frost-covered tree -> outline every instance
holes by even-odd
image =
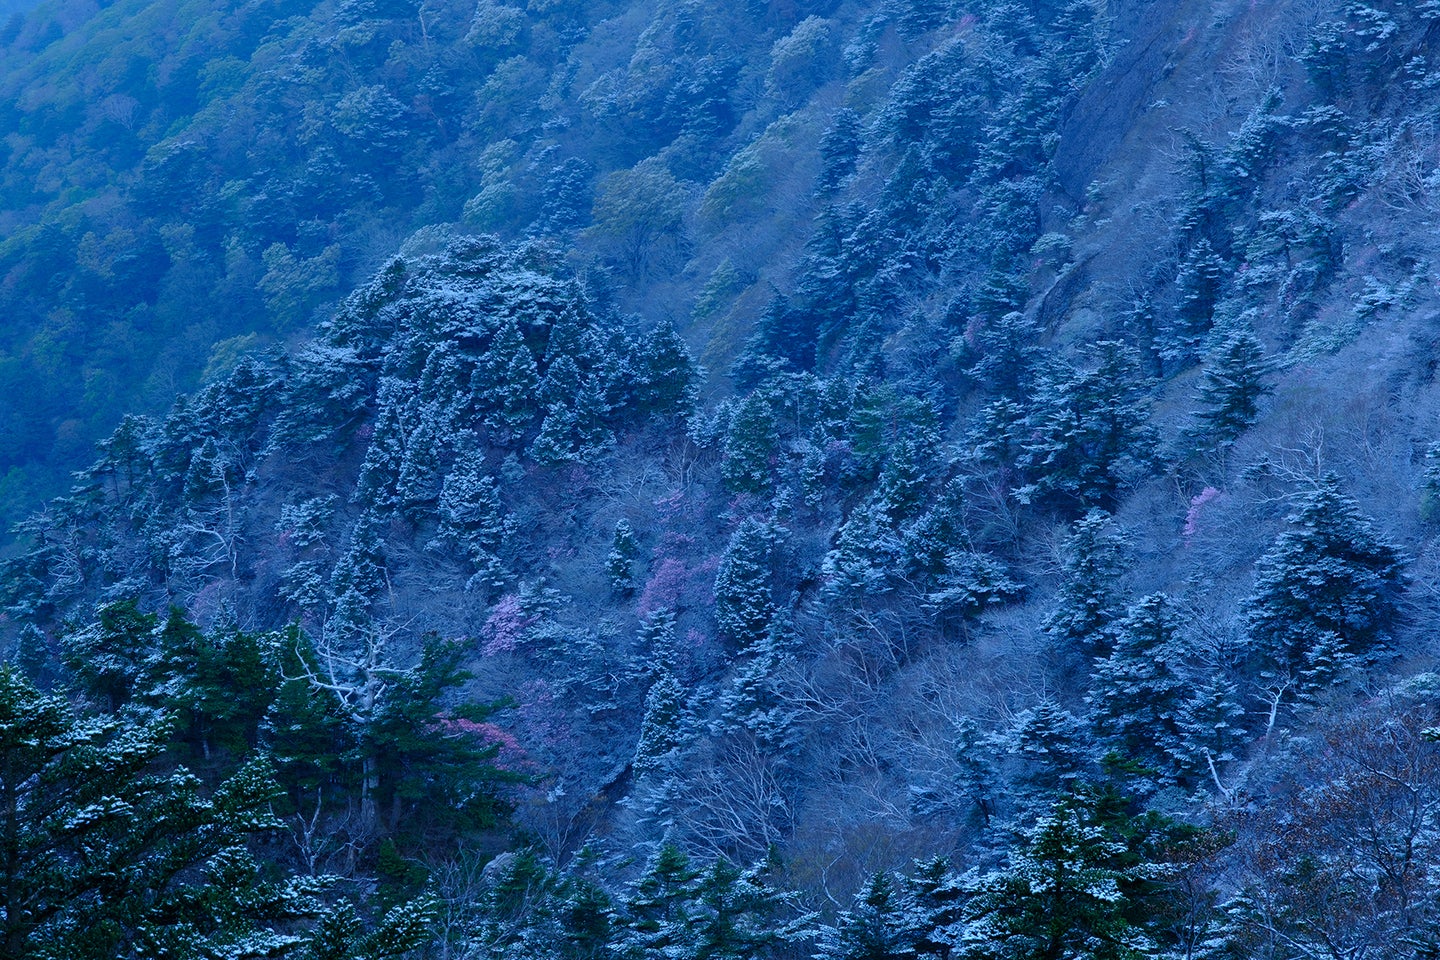
[[[639,545],[629,521],[623,518],[617,521],[613,535],[611,548],[606,558],[605,568],[613,591],[620,596],[627,596],[635,591],[635,576],[634,565],[639,553]]]
[[[1172,329],[1168,332],[1162,352],[1167,360],[1176,364],[1188,364],[1194,360],[1199,346],[1210,329],[1226,268],[1225,264],[1208,241],[1202,237],[1193,245],[1180,265],[1175,281],[1177,293],[1176,320]]]
[[[1398,549],[1376,531],[1355,500],[1341,492],[1338,476],[1330,474],[1307,496],[1269,552],[1259,562],[1254,590],[1244,605],[1248,644],[1262,668],[1283,679],[1294,680],[1302,690],[1313,691],[1336,680],[1350,667],[1368,662],[1376,655],[1400,617],[1399,600],[1405,584],[1404,564]]]
[[[1126,483],[1152,463],[1157,437],[1149,422],[1148,382],[1140,373],[1139,357],[1132,348],[1114,341],[1102,341],[1091,348],[1088,369],[1051,374],[1037,391],[1037,397],[1027,421],[1030,435],[1024,442],[1020,464],[1031,483],[1015,493],[1024,501],[1049,501],[1066,508],[1112,507]]]
[[[735,531],[717,570],[715,585],[715,622],[721,635],[743,649],[754,647],[764,638],[776,613],[776,606],[773,599],[771,565],[778,533],[775,527],[747,518]]]
[[[682,745],[685,708],[685,690],[670,668],[662,664],[646,695],[633,765],[637,774],[643,774],[657,769]]]
[[[263,759],[247,764],[211,792],[184,770],[166,773],[156,765],[166,751],[170,726],[161,714],[129,711],[105,720],[78,718],[63,697],[43,695],[6,665],[0,668],[0,831],[6,839],[0,857],[0,951],[5,957],[56,960],[74,958],[254,956],[297,948],[302,939],[290,932],[291,921],[322,914],[316,882],[267,879],[246,846],[251,838],[279,825],[269,808],[278,791]]]
[[[1272,389],[1262,381],[1268,368],[1260,342],[1249,329],[1239,329],[1228,334],[1206,359],[1203,382],[1198,395],[1203,408],[1196,414],[1201,433],[1214,444],[1223,447],[1231,444],[1259,418],[1259,401]]]
[[[724,438],[723,459],[721,465],[721,474],[727,487],[736,493],[751,493],[764,496],[774,491],[773,462],[779,455],[779,439],[774,413],[766,397],[757,392],[749,395],[735,409]]]
[[[1170,600],[1163,594],[1153,594],[1138,601],[1117,627],[1115,644],[1109,655],[1096,661],[1087,698],[1091,723],[1101,740],[1125,759],[1167,777],[1177,773],[1183,735],[1181,715],[1187,686],[1175,670],[1180,656],[1175,641],[1180,624]]]
[[[1199,832],[1154,813],[1134,815],[1120,798],[1105,792],[1088,791],[1061,798],[1018,838],[1002,868],[969,879],[963,920],[954,928],[955,948],[951,956],[967,960],[1043,960],[1062,957],[1077,960],[1135,960],[1160,954],[1171,942],[1180,919],[1168,897],[1167,881],[1174,870],[1166,864],[1200,848]]]
[[[1124,610],[1119,581],[1128,568],[1126,556],[1130,543],[1107,512],[1093,509],[1074,524],[1065,545],[1062,566],[1063,578],[1053,611],[1045,618],[1043,629],[1060,650],[1076,650],[1090,658],[1108,653],[1113,643],[1116,625]]]
[[[506,514],[500,499],[498,486],[486,468],[484,456],[474,443],[461,441],[462,450],[445,478],[438,503],[438,533],[431,547],[449,546],[465,558],[472,572],[465,588],[483,593],[500,589],[504,585],[506,574],[501,555],[514,531],[514,523]]]

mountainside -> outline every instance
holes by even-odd
[[[1013,2],[481,4],[473,12],[369,3],[210,8],[120,1],[102,10],[47,5],[8,30],[1,352],[10,510],[77,454],[119,398],[134,406],[68,491],[22,522],[0,583],[9,660],[0,707],[56,689],[88,717],[145,721],[146,764],[194,769],[204,789],[268,804],[284,842],[237,839],[277,877],[343,877],[358,924],[325,956],[846,957],[1419,956],[1440,943],[1440,720],[1435,693],[1437,431],[1440,2]],[[320,939],[342,926],[334,894],[319,894],[269,930]],[[206,374],[162,416],[154,404]]]

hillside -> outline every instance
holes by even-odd
[[[21,523],[3,578],[6,697],[27,697],[21,674],[93,717],[172,716],[147,763],[191,768],[220,796],[263,755],[281,842],[246,841],[276,876],[335,876],[363,920],[423,955],[477,957],[1251,957],[1428,955],[1440,941],[1435,848],[1440,812],[1434,577],[1440,469],[1436,256],[1440,3],[967,0],[817,4],[496,5],[464,11],[357,3],[215,12],[118,2],[102,10],[43,6],[8,38],[2,335],[12,510],[129,408],[67,492]]]

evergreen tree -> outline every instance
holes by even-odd
[[[635,772],[639,775],[659,768],[682,743],[682,726],[685,708],[685,690],[668,666],[661,666],[646,696],[639,738],[633,763]]]
[[[105,721],[76,718],[63,698],[44,696],[7,666],[0,668],[0,822],[0,908],[0,954],[20,960],[92,960],[169,956],[188,958],[274,954],[298,945],[301,938],[282,932],[289,921],[322,913],[313,881],[266,881],[245,847],[250,837],[279,825],[268,808],[277,791],[263,760],[245,765],[207,797],[197,779],[182,770],[166,775],[153,766],[165,751],[170,726],[161,716],[130,711]]]
[[[819,148],[822,167],[816,182],[816,196],[821,197],[834,193],[853,171],[861,150],[861,117],[853,110],[847,108],[836,112],[831,126],[822,137]]]
[[[1043,630],[1061,651],[1078,651],[1088,658],[1106,655],[1112,647],[1116,625],[1123,611],[1118,582],[1127,569],[1126,556],[1130,543],[1108,514],[1100,510],[1092,510],[1073,525],[1071,534],[1064,546],[1062,581],[1054,610],[1044,619]]]
[[[1221,788],[1220,771],[1223,766],[1238,759],[1247,733],[1243,724],[1245,711],[1240,702],[1236,686],[1218,674],[1192,685],[1181,707],[1178,719],[1181,733],[1181,762],[1192,775],[1209,780]]]
[[[1354,500],[1341,492],[1338,477],[1329,473],[1289,519],[1289,526],[1258,564],[1255,589],[1244,605],[1249,645],[1265,670],[1297,682],[1302,691],[1313,691],[1336,680],[1350,666],[1371,660],[1400,616],[1399,601],[1406,580],[1399,550],[1377,533]]]
[[[1164,777],[1178,774],[1183,735],[1181,716],[1186,686],[1175,671],[1177,619],[1167,596],[1155,593],[1138,601],[1118,626],[1116,642],[1109,656],[1096,661],[1087,702],[1090,706],[1090,721],[1098,736],[1127,761],[1138,763]]]
[[[1048,500],[1066,508],[1111,507],[1130,476],[1151,464],[1156,444],[1155,430],[1148,424],[1148,384],[1139,371],[1139,357],[1129,346],[1105,340],[1092,348],[1093,369],[1052,376],[1039,392],[1035,407],[1028,420],[1032,437],[1025,442],[1020,462],[1031,483],[1015,493],[1025,501]]]
[[[959,927],[955,955],[963,960],[1050,960],[1055,957],[1082,960],[1137,960],[1156,955],[1157,945],[1146,928],[1163,924],[1164,914],[1150,914],[1147,893],[1157,873],[1135,840],[1104,820],[1091,797],[1075,796],[1059,799],[1049,813],[1025,831],[1004,868],[971,881],[965,919]]]
[[[506,571],[500,556],[514,531],[514,523],[505,513],[496,483],[487,470],[483,454],[472,443],[462,443],[462,450],[444,481],[438,505],[438,533],[431,547],[446,545],[456,550],[465,558],[472,572],[465,588],[483,594],[500,589],[506,581]]]
[[[17,636],[11,660],[20,673],[42,690],[49,690],[54,678],[53,658],[44,632],[33,623],[26,622],[22,625]]]
[[[878,873],[873,875],[857,896],[851,908],[840,913],[833,927],[822,927],[819,938],[820,954],[830,960],[910,960],[915,934],[910,925],[911,918],[905,909],[904,897],[888,874]]]
[[[772,463],[779,455],[779,438],[774,414],[766,397],[757,392],[749,395],[735,409],[725,436],[721,475],[727,487],[734,492],[767,496],[773,493],[774,480]]]
[[[61,660],[82,691],[112,712],[129,702],[144,682],[145,663],[150,654],[158,618],[141,611],[136,600],[127,599],[101,607],[96,623],[61,637]]]
[[[629,386],[632,392],[632,404],[636,413],[663,418],[683,418],[691,413],[697,401],[699,371],[683,339],[670,322],[661,322],[638,342],[632,364],[637,374]]]
[[[702,873],[691,865],[688,857],[676,845],[666,842],[655,853],[623,903],[623,925],[616,942],[616,954],[624,960],[681,960],[697,956],[702,931],[697,917]]]
[[[1214,444],[1221,447],[1229,446],[1259,418],[1259,399],[1272,391],[1261,379],[1268,369],[1259,340],[1248,329],[1240,329],[1230,333],[1209,356],[1205,365],[1205,379],[1200,388],[1201,409],[1197,415],[1202,433]]]
[[[507,316],[500,324],[487,350],[477,367],[472,392],[491,441],[505,448],[515,448],[537,414],[536,397],[540,381],[534,357],[513,316]]]
[[[764,637],[742,659],[729,689],[722,694],[718,703],[720,718],[716,725],[718,730],[737,729],[746,731],[767,755],[782,755],[798,746],[802,735],[799,725],[800,711],[791,701],[787,687],[792,681],[792,672],[796,665],[793,649],[795,641],[791,627],[783,618],[777,617],[771,624]]]
[[[639,545],[629,521],[623,518],[617,521],[612,540],[612,547],[606,558],[606,570],[612,589],[618,596],[625,597],[633,593],[635,588],[635,578],[634,565],[639,553]]]
[[[743,649],[753,648],[765,636],[776,613],[776,606],[772,598],[771,567],[777,534],[775,528],[747,518],[736,530],[719,565],[714,588],[715,600],[714,612],[716,625],[721,635]]]
[[[1020,799],[1025,807],[1048,806],[1056,793],[1072,792],[1078,785],[1092,758],[1092,746],[1084,722],[1051,699],[1047,698],[1036,705],[1017,714],[1010,727],[997,739],[1000,745],[1021,762],[1018,780],[1025,790]]]
[[[1163,352],[1167,360],[1178,365],[1188,364],[1195,359],[1198,347],[1210,329],[1222,282],[1227,266],[1204,237],[1196,241],[1180,265],[1176,280],[1177,295],[1176,322],[1174,328],[1169,332]]]

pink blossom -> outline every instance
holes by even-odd
[[[667,557],[658,564],[642,590],[638,605],[638,611],[641,616],[647,616],[657,610],[666,608],[675,609],[681,607],[681,599],[689,578],[689,573],[684,563],[678,559]]]
[[[1187,542],[1198,532],[1200,516],[1206,505],[1223,496],[1222,491],[1207,485],[1202,491],[1191,499],[1186,517],[1182,535]]]
[[[495,605],[482,628],[482,635],[486,641],[481,651],[484,656],[493,656],[503,652],[512,652],[516,650],[526,630],[535,623],[535,618],[524,615],[517,595],[509,594],[500,599]]]

